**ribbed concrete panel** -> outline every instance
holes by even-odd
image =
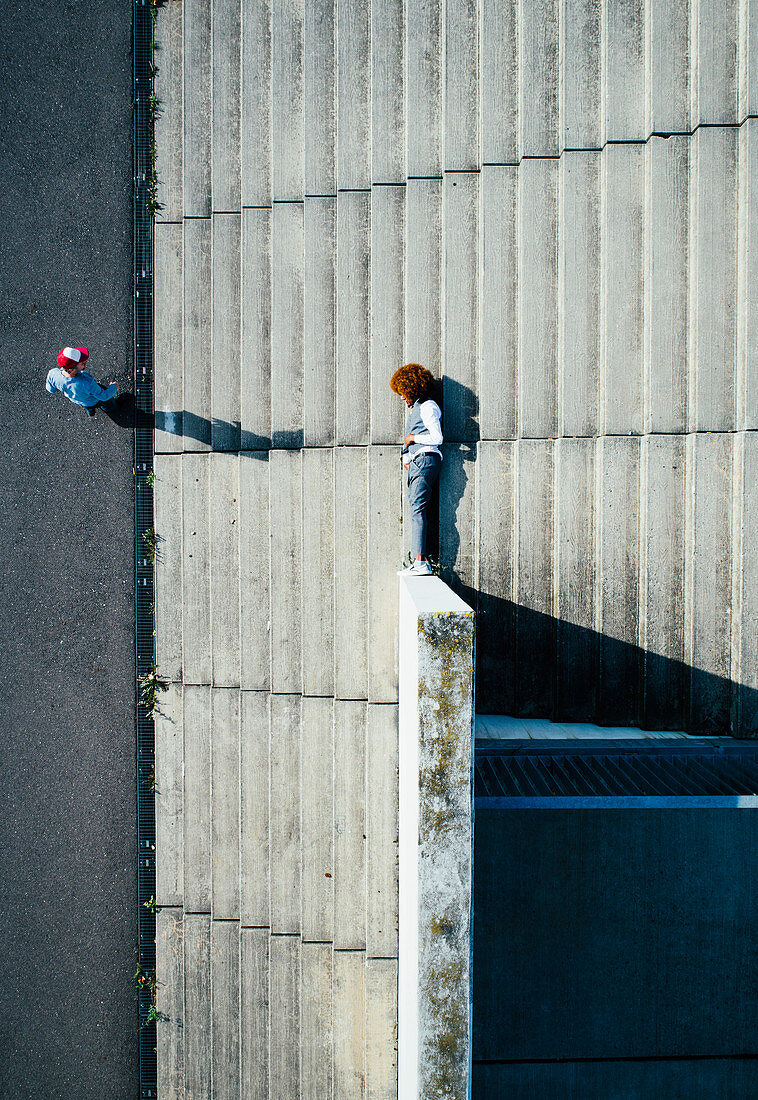
[[[600,198],[601,153],[577,152],[561,158],[559,170],[559,356],[558,387],[559,433],[566,436],[597,435],[599,428],[600,313],[601,307]]]
[[[685,658],[690,678],[690,709],[688,730],[709,734],[728,728],[731,702],[730,616],[731,610],[731,495],[733,435],[718,433],[696,434],[687,437],[686,468],[687,498],[687,535],[685,605]]]
[[[738,0],[727,0],[715,5],[705,0],[691,0],[691,56],[693,60],[691,82],[692,104],[692,124],[728,124],[736,121],[738,81]]]
[[[272,196],[274,201],[298,201],[304,198],[304,161],[305,151],[303,84],[303,58],[304,0],[272,0],[271,72],[272,79]]]
[[[330,448],[305,448],[302,454],[303,562],[302,613],[302,692],[307,695],[332,696],[334,692],[334,565],[335,543],[334,508],[334,450]]]
[[[334,826],[334,702],[332,698],[303,697],[301,729],[301,797],[302,861],[302,936],[304,941],[330,942],[333,938],[334,884],[334,859],[333,854]]]
[[[479,442],[477,458],[478,491],[477,606],[477,646],[479,653],[476,688],[476,708],[477,712],[510,714],[514,713],[516,660],[514,586],[515,576],[515,477],[516,445],[512,442]]]
[[[245,1100],[268,1100],[269,1094],[268,1069],[269,1045],[269,933],[267,928],[246,928],[242,926],[240,933],[240,970],[241,1092]]]
[[[478,167],[479,144],[478,137],[478,0],[445,0],[444,17],[444,77],[443,100],[444,107],[443,166],[446,171],[472,171]]]
[[[210,494],[209,498],[211,646],[213,683],[217,686],[240,686],[240,484],[239,471],[241,459],[235,454],[214,453],[209,456],[210,474]]]
[[[517,235],[518,169],[514,166],[491,166],[483,168],[480,177],[480,217],[479,320],[481,336],[479,341],[478,416],[481,439],[512,438],[516,432],[516,372],[518,349],[518,243]]]
[[[758,33],[758,13],[754,0],[748,0],[740,5],[739,16],[739,71],[738,117],[741,122],[749,116],[758,114]]]
[[[332,970],[332,951],[330,943],[303,943],[301,949],[301,1009],[300,1032],[301,1054],[301,1095],[304,1100],[322,1100],[332,1096],[333,1072]]]
[[[480,164],[515,164],[519,158],[519,80],[517,19],[519,6],[513,2],[504,4],[499,0],[482,0],[479,7],[480,43],[479,93],[480,97]]]
[[[240,365],[240,446],[242,450],[259,450],[271,446],[271,226],[272,212],[268,209],[246,209],[241,214]]]
[[[685,725],[684,638],[685,440],[682,435],[653,435],[643,439],[641,457],[641,540],[640,643],[644,651],[642,714],[640,719],[646,729],[682,729]]]
[[[183,183],[182,191],[184,217],[209,217],[211,210],[211,0],[186,0],[182,5],[183,25]]]
[[[302,671],[301,577],[302,570],[301,451],[271,451],[269,461],[270,485],[271,581],[271,689],[277,692],[297,692],[301,691]]]
[[[210,1043],[212,1014],[211,1001],[211,921],[209,916],[190,913],[185,908],[184,927],[184,972],[185,976],[184,1005],[184,1083],[185,1095],[212,1100]]]
[[[519,10],[520,118],[520,151],[522,156],[551,156],[558,152],[559,66],[559,0],[536,0],[536,2],[522,3]]]
[[[560,148],[597,150],[602,146],[601,97],[602,20],[600,0],[561,0],[560,18],[561,22],[559,68],[559,86]]]
[[[443,568],[452,572],[460,586],[472,587],[475,582],[475,546],[474,541],[476,506],[475,446],[470,444],[443,444],[443,460],[439,478],[439,561]]]
[[[689,430],[726,431],[734,427],[737,278],[737,233],[736,214],[738,133],[733,129],[701,128],[691,139],[692,150],[690,276],[690,323]]]
[[[603,282],[601,413],[602,431],[611,434],[641,433],[643,426],[643,312],[644,304],[643,273],[644,161],[645,149],[643,145],[607,145],[603,152],[602,177],[602,222]]]
[[[365,892],[366,888],[366,831],[365,827],[366,761],[366,703],[359,700],[335,700],[334,709],[334,932],[333,939],[335,950],[364,950],[366,942]]]
[[[301,947],[299,936],[272,935],[270,939],[270,1007],[269,1029],[270,1039],[269,1068],[269,1100],[298,1100],[301,1095],[300,1082],[300,1009],[301,995],[300,962]]]
[[[299,934],[301,922],[301,842],[300,809],[301,805],[300,754],[301,695],[272,695],[270,705],[270,790],[277,793],[269,802],[271,932]]]
[[[304,270],[303,231],[303,203],[274,203],[272,217],[272,302],[271,333],[271,429],[272,447],[299,447],[303,441],[303,292]]]
[[[648,15],[647,28],[649,57],[648,110],[648,132],[657,133],[688,132],[692,128],[690,120],[690,21],[687,17],[692,0],[648,0]]]
[[[645,428],[653,432],[683,432],[686,428],[687,373],[688,369],[689,237],[689,166],[690,138],[672,137],[667,139],[651,138],[646,146],[645,274]]]
[[[157,1075],[159,1095],[172,1098],[181,1096],[184,1091],[184,979],[183,916],[181,908],[161,908],[156,915],[156,971],[157,977],[156,1008],[163,1026],[162,1040],[157,1047]]]
[[[154,121],[156,193],[158,207],[155,214],[155,222],[182,222],[182,162],[183,132],[182,76],[183,32],[182,7],[178,4],[168,5],[154,29],[154,38],[161,61],[154,78],[154,92],[158,105]],[[180,334],[180,325],[176,331]]]
[[[398,972],[397,959],[367,959],[366,967],[366,1100],[394,1100],[397,1096],[397,988]]]
[[[270,771],[269,748],[269,693],[243,691],[240,697],[240,918],[243,926],[268,927],[270,919],[269,890],[269,785]]]
[[[365,1096],[365,996],[366,976],[365,955],[361,951],[335,951],[333,957],[334,1081],[334,1100],[362,1100]]]
[[[371,184],[371,155],[370,138],[371,110],[370,79],[371,75],[370,0],[336,0],[337,18],[337,165],[336,181],[338,190],[367,189]]]
[[[209,529],[209,456],[186,454],[182,458],[182,635],[183,677],[185,684],[211,683],[211,655]]]
[[[371,341],[370,368],[370,430],[372,443],[394,443],[402,436],[405,406],[401,398],[390,390],[389,381],[393,373],[401,365],[404,331],[404,292],[405,186],[382,186],[373,188],[371,211],[370,289],[371,303],[370,337]]]
[[[209,449],[211,442],[211,373],[208,368],[211,343],[211,219],[185,219],[183,241],[183,406],[182,427],[185,451],[204,451]]]
[[[272,0],[244,0],[241,7],[240,141],[240,182],[242,207],[269,206],[272,200],[272,180],[271,157],[272,148],[271,37],[271,16]]]
[[[405,328],[404,359],[409,362],[419,362],[438,376],[441,369],[441,310],[442,184],[436,180],[409,180],[406,187]]]
[[[603,136],[604,142],[644,139],[647,135],[645,121],[645,30],[646,0],[629,0],[622,4],[603,4],[604,40],[603,63],[603,77],[605,84],[603,119],[604,127]]]
[[[182,351],[182,223],[172,224],[156,223],[154,235],[154,289],[156,305],[154,317],[154,361],[156,365],[154,401],[155,413],[155,434],[154,445],[156,453],[182,451],[183,390]]]
[[[154,459],[154,521],[157,538],[155,566],[156,665],[163,680],[182,681],[182,556],[181,455],[156,455]]]
[[[403,0],[388,0],[383,4],[371,4],[371,82],[372,104],[371,159],[371,180],[376,183],[405,183],[404,74],[404,47],[405,25]]]
[[[221,921],[213,920],[211,924],[211,979],[212,1013],[211,1023],[212,1093],[214,1100],[241,1100],[240,1083],[240,927],[237,921],[225,920]]]
[[[758,122],[750,120],[741,127],[739,136],[738,261],[737,406],[737,427],[752,429],[758,427]]]
[[[335,440],[336,322],[336,203],[335,197],[317,198],[306,198],[304,206],[304,344],[303,421],[305,446],[332,446]]]
[[[183,692],[184,776],[184,874],[184,913],[210,913],[211,903],[211,691],[209,687],[185,685]]]
[[[335,188],[336,122],[335,87],[335,0],[305,0],[304,27],[304,114],[305,136],[305,194],[311,196],[333,195]]]
[[[156,880],[155,897],[158,906],[181,906],[184,898],[183,867],[184,863],[183,840],[183,748],[182,685],[171,683],[162,695],[155,716],[155,800],[156,831],[160,833],[161,843],[156,849]]]
[[[594,630],[595,594],[594,516],[595,498],[595,440],[588,438],[570,439],[562,438],[555,442],[555,567],[556,585],[555,613],[557,625],[554,716],[557,721],[593,721],[595,710],[597,640]]]
[[[211,381],[212,446],[215,451],[238,451],[240,446],[240,270],[241,220],[238,214],[214,214],[212,221],[212,314]]]
[[[270,638],[271,634],[270,611],[270,536],[267,522],[269,511],[269,485],[268,452],[245,452],[240,456],[239,479],[239,555],[240,677],[242,688],[264,690],[270,687]]]
[[[212,7],[212,30],[211,34],[212,64],[211,161],[212,211],[237,212],[241,207],[240,176],[240,66],[241,62],[240,35],[240,0],[214,0]]]
[[[397,705],[370,704],[368,708],[366,751],[366,822],[367,904],[366,949],[368,957],[397,957],[398,943],[398,724]]]
[[[479,436],[476,401],[478,342],[478,236],[479,174],[457,172],[445,174],[443,196],[444,256],[444,356],[443,390],[445,417],[445,439],[451,442],[475,441]]]
[[[368,442],[369,420],[370,257],[371,197],[370,192],[341,192],[337,199],[337,318],[336,439],[341,444],[364,444]]]
[[[397,697],[397,645],[396,574],[402,563],[402,514],[399,447],[369,447],[368,452],[368,568],[367,572],[368,602],[368,622],[370,629],[368,698],[373,702],[395,702]]]
[[[599,442],[596,506],[598,515],[598,575],[601,579],[598,591],[596,627],[600,634],[600,650],[597,721],[602,725],[635,724],[630,719],[638,714],[639,698],[640,656],[638,647],[639,583],[639,475],[640,441],[635,436],[603,437]]]
[[[214,918],[229,920],[239,917],[240,847],[240,694],[237,689],[213,688],[211,694],[211,815],[212,849],[212,911]]]
[[[555,436],[557,427],[557,406],[556,363],[558,316],[557,290],[558,278],[558,162],[550,159],[533,159],[521,162],[519,173],[519,307],[518,330],[519,349],[517,390],[519,434],[528,437]]]
[[[337,447],[334,453],[334,494],[335,529],[339,534],[341,552],[335,555],[334,570],[334,613],[335,695],[344,699],[366,699],[368,695],[368,603],[365,580],[368,563],[367,553],[368,537],[368,457],[366,448]]]
[[[758,627],[758,529],[758,436],[754,433],[744,433],[736,440],[739,460],[739,480],[735,478],[735,488],[742,488],[742,499],[738,508],[735,541],[739,550],[739,557],[733,564],[736,593],[734,616],[738,623],[738,643],[732,655],[739,660],[735,675],[739,685],[737,690],[738,702],[736,727],[742,736],[754,736],[758,731],[758,654],[754,641]]]
[[[441,0],[406,0],[406,173],[408,178],[439,177],[442,171],[441,146],[442,72],[442,23]]]
[[[554,442],[550,440],[524,440],[519,441],[516,453],[517,526],[515,600],[517,607],[517,643],[516,714],[523,716],[552,714],[553,702],[555,627],[553,616],[554,597],[553,538],[553,484]]]

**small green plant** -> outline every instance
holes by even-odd
[[[150,994],[151,998],[154,1002],[156,997],[157,985],[155,974],[143,971],[139,963],[134,976],[136,987],[139,992],[146,992]]]
[[[152,488],[155,486],[155,480],[156,482],[155,473],[152,469],[148,473],[146,477],[147,484]]]
[[[142,535],[142,539],[146,549],[148,559],[152,562],[156,561],[157,547],[160,540],[153,528],[147,528]]]
[[[143,902],[143,907],[147,908],[151,913],[156,913],[158,907],[154,895],[152,895],[147,901]]]
[[[138,698],[141,705],[145,708],[148,717],[153,717],[156,708],[158,693],[168,690],[168,683],[160,679],[157,668],[154,666],[138,677]]]

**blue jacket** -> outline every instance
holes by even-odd
[[[117,395],[117,389],[115,382],[106,389],[100,386],[90,374],[83,370],[78,372],[75,376],[69,377],[59,366],[49,371],[46,382],[46,388],[49,393],[62,392],[71,402],[84,407],[91,407],[101,402],[109,401]]]

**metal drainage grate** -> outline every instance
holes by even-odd
[[[154,185],[152,97],[153,87],[153,27],[154,9],[149,0],[134,0],[133,25],[134,122],[134,346],[135,458],[136,669],[138,678],[155,665],[153,562],[143,535],[153,528],[152,464],[153,452],[153,217],[149,202]],[[156,924],[154,911],[144,906],[155,893],[154,723],[152,716],[138,702],[137,715],[138,957],[141,970],[151,976],[156,972]],[[139,990],[139,1100],[157,1098],[156,1024],[148,1020],[153,999],[148,991]]]
[[[642,797],[689,798],[754,796],[758,794],[758,745],[743,742],[710,744],[700,739],[696,742],[674,748],[670,742],[657,746],[647,741],[644,747],[627,742],[587,741],[557,744],[553,742],[511,744],[476,746],[474,795],[477,800],[574,798],[579,797]]]

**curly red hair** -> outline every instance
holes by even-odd
[[[390,388],[397,394],[413,403],[419,400],[423,400],[433,395],[437,383],[432,373],[418,363],[409,363],[396,370],[390,380]]]

